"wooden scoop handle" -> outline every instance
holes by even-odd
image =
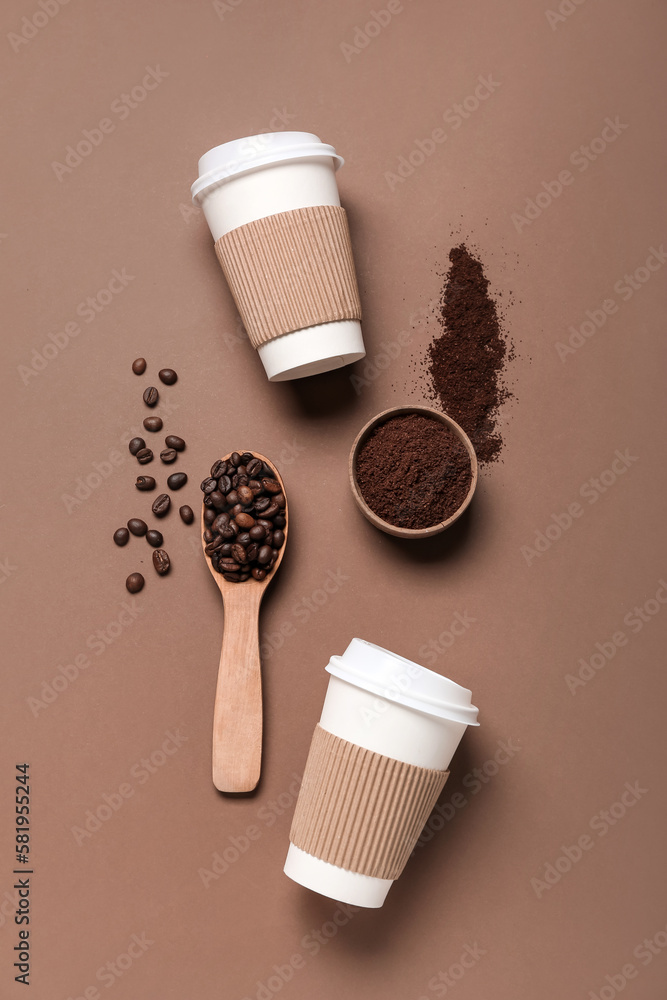
[[[262,698],[258,624],[263,588],[247,587],[243,582],[226,589],[223,595],[224,611],[224,629],[215,700],[214,715],[212,764],[214,786],[222,792],[250,792],[257,786],[260,777],[262,745]]]

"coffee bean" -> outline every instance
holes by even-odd
[[[286,517],[282,514],[278,514],[273,518],[273,523],[276,528],[284,528],[286,525]]]
[[[264,518],[269,519],[273,518],[275,515],[279,513],[280,509],[276,503],[272,502],[263,512]]]
[[[281,493],[274,495],[273,500],[278,506],[280,509],[284,509],[286,505],[286,500],[284,495],[281,491]]]
[[[194,520],[194,513],[191,507],[187,505],[184,505],[179,508],[179,514],[183,522],[188,525],[192,524]]]
[[[210,525],[214,521],[216,516],[216,512],[212,509],[206,508],[204,512],[204,524]]]
[[[229,524],[230,518],[229,514],[226,511],[217,515],[214,520],[212,526],[212,530],[215,531],[220,532],[225,526]]]
[[[146,405],[152,407],[156,405],[159,399],[159,393],[156,387],[151,386],[146,389],[143,394],[143,400]]]
[[[147,476],[138,476],[135,485],[138,490],[143,491],[151,491],[155,489],[156,483],[154,478]]]
[[[241,574],[225,571],[223,573],[223,577],[226,581],[231,582],[241,582],[242,578]]]
[[[225,499],[222,493],[215,491],[209,495],[210,500],[213,506],[217,509],[222,509],[225,505]]]
[[[136,457],[140,465],[147,464],[152,461],[154,456],[152,450],[149,448],[143,448],[136,453]]]
[[[158,374],[159,377],[162,382],[167,385],[172,385],[176,383],[178,377],[176,372],[172,369],[166,368],[159,371]]]
[[[136,536],[144,536],[147,531],[147,525],[144,520],[137,518],[130,518],[127,523],[127,527],[132,534]]]
[[[141,591],[145,582],[144,577],[139,573],[131,573],[126,580],[126,589],[131,593],[137,593]]]
[[[251,543],[250,534],[246,531],[241,531],[237,536],[237,542],[245,547]]]
[[[220,565],[221,569],[224,569],[229,571],[234,572],[238,571],[239,565],[234,558],[222,557],[220,559]],[[232,548],[233,551],[233,545]]]
[[[272,548],[268,545],[262,545],[258,552],[257,559],[259,563],[263,565],[269,563],[271,559],[272,555]]]
[[[186,474],[182,472],[171,474],[167,479],[167,485],[170,490],[177,490],[182,488],[187,482],[188,478]]]
[[[253,460],[254,458],[253,454],[249,452],[243,452],[241,458],[242,464],[247,465],[247,463]]]
[[[276,494],[281,492],[281,487],[277,480],[270,478],[265,478],[261,480],[262,486],[265,492],[269,494]]]
[[[162,533],[157,530],[153,529],[149,529],[146,534],[146,538],[149,544],[155,548],[160,547],[163,543],[163,537]]]
[[[266,535],[267,534],[273,531],[273,526],[272,522],[267,520],[258,518],[256,521],[257,525],[261,526],[264,530]]]
[[[256,458],[252,458],[252,459],[246,462],[246,466],[247,474],[251,477],[256,477],[262,470],[262,462]]]
[[[257,523],[251,527],[249,532],[250,538],[254,541],[261,541],[265,538],[266,534],[266,529]]]
[[[234,539],[238,533],[238,530],[236,526],[233,522],[231,522],[222,528],[221,533],[222,537],[227,540]]]
[[[146,430],[152,432],[157,432],[161,430],[163,426],[163,422],[161,418],[157,416],[151,416],[144,418],[143,425]]]
[[[247,562],[246,555],[246,551],[244,547],[238,542],[232,545],[232,556],[237,563],[241,564]]]
[[[152,511],[155,516],[162,517],[168,513],[171,505],[171,500],[168,494],[160,494],[152,504]]]
[[[238,494],[236,490],[232,490],[226,494],[226,501],[228,505],[233,506],[240,502]]]
[[[170,464],[177,460],[178,455],[175,449],[165,449],[160,452],[160,457],[163,463]]]
[[[205,494],[209,494],[216,490],[218,485],[215,478],[211,477],[211,478],[206,479],[201,483],[200,488]]]
[[[254,501],[254,509],[256,513],[260,514],[268,508],[271,503],[270,497],[257,497]]]
[[[231,479],[228,475],[224,474],[219,477],[218,482],[218,487],[220,491],[224,494],[228,494],[232,487],[232,483]]]
[[[130,537],[130,533],[126,527],[121,527],[114,532],[113,539],[116,545],[121,546],[125,546],[128,542]]]
[[[137,453],[146,447],[145,441],[140,437],[136,437],[131,439],[128,445],[130,453],[133,455],[137,455]]]
[[[266,571],[260,567],[252,567],[251,574],[256,580],[261,581],[265,579],[266,575]]]
[[[132,371],[137,375],[141,375],[145,372],[147,365],[147,361],[143,358],[137,358],[132,364]]]
[[[250,488],[254,495],[262,492],[261,483],[258,481],[251,478],[247,484],[248,488]]]
[[[241,455],[237,452],[233,452],[230,457],[230,461],[232,465],[236,468],[241,464]]]
[[[246,559],[249,564],[255,561],[258,555],[259,549],[259,545],[255,542],[250,542],[246,549]]]
[[[235,517],[236,522],[239,527],[244,529],[248,529],[252,528],[255,524],[255,520],[249,513],[239,512]]]
[[[154,552],[152,557],[154,568],[159,575],[166,575],[170,569],[170,559],[166,551],[161,548],[157,548]]]
[[[252,491],[249,487],[241,484],[238,488],[237,492],[240,502],[245,505],[249,505],[253,502],[254,496]]]
[[[205,506],[208,507],[212,507],[212,503],[210,498],[210,494],[206,494],[203,501]]]
[[[176,450],[177,452],[181,452],[185,449],[186,445],[185,441],[180,437],[176,435],[168,435],[165,439],[165,443],[167,447]]]
[[[239,482],[239,477],[235,472],[232,476],[231,474],[231,479],[232,487],[235,488],[238,486]]]
[[[275,549],[280,549],[284,543],[285,537],[283,530],[277,530],[273,532],[272,545]]]
[[[215,536],[212,528],[206,528],[203,533],[203,537],[204,541],[210,544],[213,540]]]
[[[210,472],[210,476],[216,480],[227,472],[227,465],[226,461],[219,460],[212,465]]]

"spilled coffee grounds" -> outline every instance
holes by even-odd
[[[462,442],[438,420],[417,413],[392,417],[377,428],[361,448],[357,460],[357,482],[362,495],[367,504],[377,515],[390,524],[409,529],[427,528],[439,523],[455,513],[467,496],[472,478],[470,458]]]
[[[511,353],[502,332],[496,304],[489,294],[489,282],[480,263],[463,244],[450,250],[449,258],[451,265],[446,277],[438,314],[442,330],[429,347],[426,367],[431,381],[431,397],[440,404],[445,412],[461,425],[471,439],[480,462],[490,462],[497,459],[502,447],[502,438],[497,426],[498,407],[512,395],[502,384],[503,368]]]

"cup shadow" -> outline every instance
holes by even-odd
[[[355,391],[349,376],[350,365],[331,371],[299,379],[290,380],[284,383],[302,414],[311,419],[328,417],[339,412],[349,413],[358,408],[361,400],[359,395]]]

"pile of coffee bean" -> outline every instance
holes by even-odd
[[[230,582],[242,582],[252,577],[259,581],[264,580],[274,566],[285,541],[285,529],[287,524],[286,499],[274,469],[250,452],[233,452],[229,459],[216,461],[210,471],[210,476],[201,483],[201,489],[204,494],[204,534],[205,550],[215,570]]]
[[[142,518],[129,518],[126,527],[119,528],[114,532],[113,539],[117,546],[125,546],[133,535],[146,538],[147,542],[154,549],[152,559],[155,570],[161,576],[167,575],[171,567],[170,557],[162,547],[164,540],[162,532],[155,529],[150,529]],[[163,464],[172,464],[186,448],[186,442],[179,436],[171,434],[164,438],[165,448],[159,453]],[[131,439],[128,445],[130,453],[135,457],[140,465],[145,465],[153,461],[154,453],[143,438],[138,436]],[[166,493],[161,493],[152,503],[152,514],[161,519],[167,515],[171,507],[171,497]],[[134,572],[127,577],[126,588],[130,593],[138,593],[146,583],[143,574]],[[167,487],[174,492],[185,486],[188,480],[187,473],[175,472],[167,477]],[[135,488],[143,493],[155,490],[157,484],[154,477],[141,475],[136,478]],[[144,429],[152,433],[157,433],[163,429],[163,419],[155,414],[142,420]],[[158,371],[158,377],[163,384],[170,386],[178,381],[177,372],[169,367]],[[160,397],[157,388],[150,386],[143,393],[143,402],[151,408],[157,405]],[[182,505],[179,509],[179,515],[184,524],[189,525],[194,522],[194,513],[190,505]],[[148,362],[143,358],[137,358],[132,364],[132,371],[139,376],[146,372]]]

